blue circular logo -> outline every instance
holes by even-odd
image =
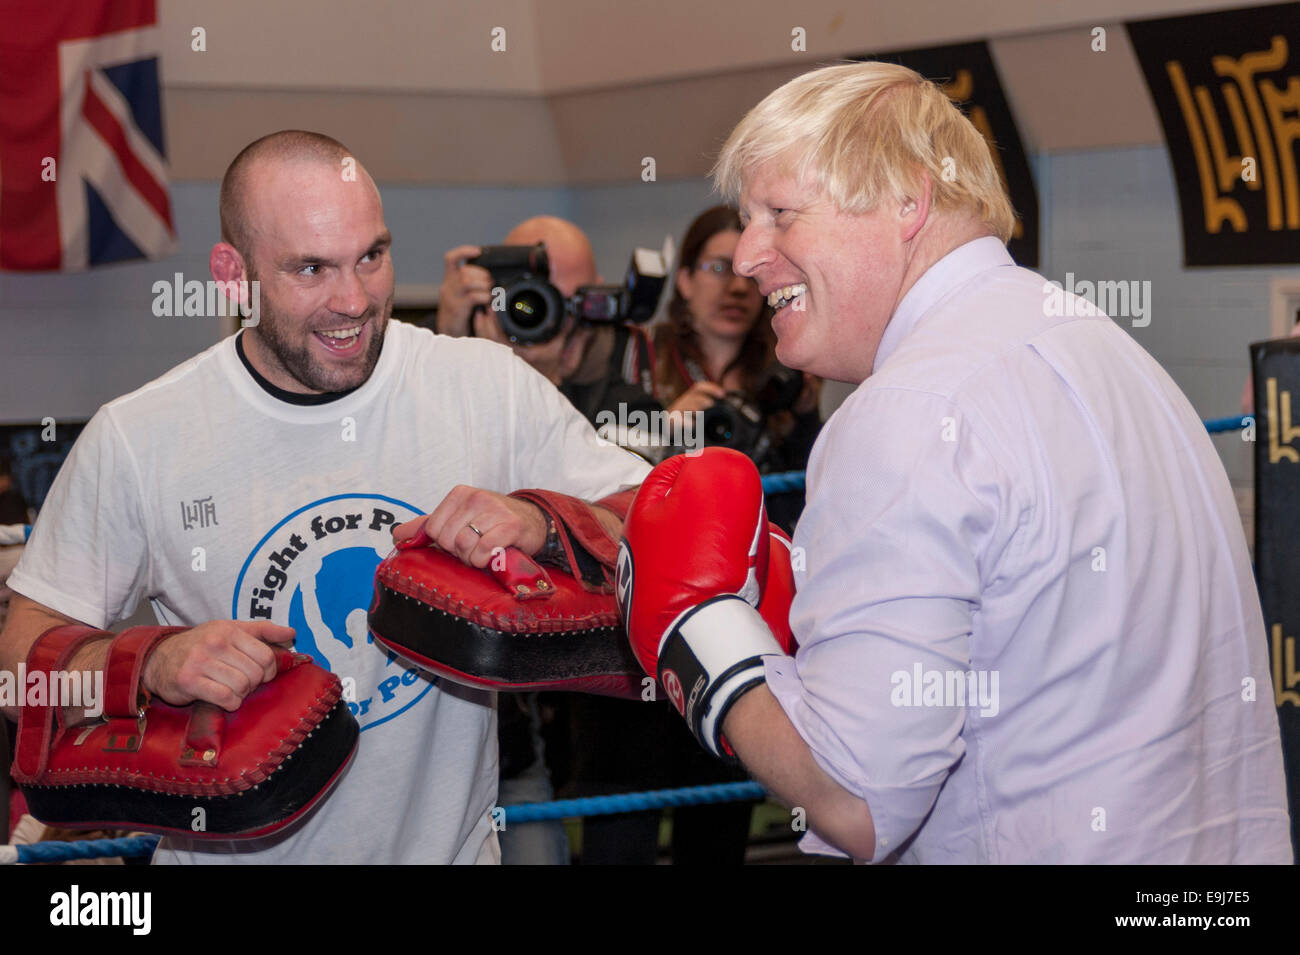
[[[349,705],[363,732],[395,718],[423,699],[437,680],[375,644],[367,628],[367,612],[372,600],[374,575],[379,564],[392,549],[391,530],[396,525],[424,513],[409,504],[378,495],[357,494],[330,497],[309,504],[284,518],[261,540],[245,562],[235,586],[232,617],[241,620],[264,620],[292,627],[296,631],[295,648],[340,677]]]

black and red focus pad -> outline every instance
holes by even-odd
[[[404,542],[378,567],[368,627],[378,643],[440,676],[462,684],[501,691],[562,690],[641,700],[646,677],[630,650],[613,594],[590,592],[568,573],[542,567],[516,548],[505,548],[486,570],[467,566],[454,556],[431,545],[424,533]]]

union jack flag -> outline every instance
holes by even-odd
[[[159,72],[159,33],[154,0],[0,0],[0,269],[72,271],[130,259],[163,257],[176,246],[165,164]]]

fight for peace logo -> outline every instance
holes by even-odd
[[[374,643],[367,627],[367,612],[371,603],[375,570],[392,549],[391,528],[423,513],[411,505],[382,495],[358,494],[323,498],[292,512],[265,535],[245,561],[235,586],[231,618],[239,620],[264,620],[295,628],[295,650],[312,656],[319,665],[337,674],[344,683],[344,694],[363,731],[384,724],[420,701],[437,681]]]

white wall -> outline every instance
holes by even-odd
[[[1116,23],[1121,21],[1257,5],[1257,0],[912,0],[906,3],[868,0],[849,5],[839,0],[708,0],[660,0],[654,3],[611,3],[606,0],[493,0],[489,3],[454,0],[231,0],[159,0],[159,18],[166,77],[173,86],[274,90],[329,89],[548,94],[726,72],[782,63],[797,63],[867,51],[885,51]],[[506,29],[506,51],[491,50],[491,29]],[[805,29],[806,51],[791,50],[791,30]],[[206,30],[206,52],[192,50],[192,30]]]

